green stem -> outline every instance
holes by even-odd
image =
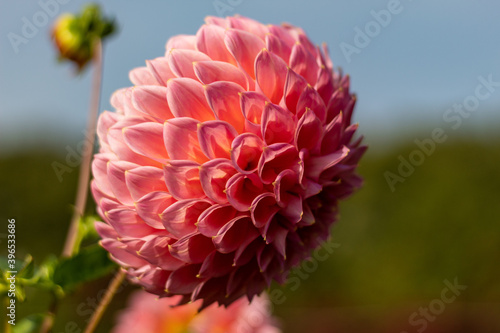
[[[84,213],[88,193],[90,173],[90,167],[94,144],[97,122],[97,118],[99,110],[102,75],[102,45],[100,39],[95,42],[94,52],[92,60],[94,65],[91,90],[90,102],[85,141],[87,140],[83,154],[80,170],[74,211],[71,220],[64,247],[61,257],[71,257],[75,252],[75,245],[78,238],[79,222]],[[54,322],[55,315],[58,307],[59,298],[55,295],[51,303],[50,308],[42,324],[40,332],[45,333],[51,332]]]
[[[84,332],[85,333],[93,333],[104,313],[106,309],[122,283],[127,273],[124,270],[120,269],[116,274],[112,281],[111,281],[105,294],[98,306],[98,307],[93,314]]]
[[[40,333],[46,333],[51,332],[54,323],[55,315],[58,305],[58,300],[57,296],[53,294],[52,296],[52,300],[50,305],[48,313],[45,316],[40,329]]]
[[[75,206],[62,255],[64,257],[70,257],[75,251],[75,245],[77,238],[79,225],[79,221],[83,215],[85,210],[88,193],[91,160],[93,151],[99,108],[102,76],[102,46],[99,39],[95,44],[93,57],[94,67],[90,104],[87,126],[86,137],[87,142],[85,147],[79,174],[78,187],[75,203]]]

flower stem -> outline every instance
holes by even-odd
[[[55,316],[56,310],[57,312],[58,301],[56,295],[52,295],[52,299],[48,313],[45,316],[40,329],[40,333],[46,333],[51,332],[52,327],[54,323]]]
[[[62,252],[62,257],[69,257],[74,254],[76,241],[77,239],[80,219],[83,215],[86,205],[86,200],[88,195],[90,163],[93,151],[96,128],[100,102],[100,96],[102,76],[102,45],[99,39],[95,43],[93,58],[94,67],[91,90],[90,102],[86,134],[86,144],[83,153],[82,161],[80,169],[76,199],[75,200],[75,208],[71,220],[63,251]],[[50,308],[42,323],[40,333],[51,332],[54,322],[54,320],[58,305],[58,297],[55,296],[51,303]]]
[[[112,281],[110,283],[103,298],[99,304],[98,307],[93,314],[84,332],[85,333],[93,333],[103,315],[107,307],[116,293],[118,288],[122,283],[127,273],[124,270],[120,269],[116,274]]]
[[[81,164],[74,210],[63,251],[62,254],[63,257],[69,257],[74,253],[74,249],[77,238],[79,223],[80,218],[83,216],[87,200],[89,184],[89,173],[94,144],[98,114],[99,110],[102,75],[102,45],[100,40],[96,40],[93,57],[94,67],[92,82],[90,105],[87,124],[86,137],[86,143]]]

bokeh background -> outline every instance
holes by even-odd
[[[109,0],[101,3],[105,14],[116,17],[120,32],[105,45],[105,54],[101,110],[110,109],[109,97],[114,90],[129,85],[128,70],[144,64],[144,60],[163,55],[166,39],[177,34],[194,34],[207,15],[231,15],[237,13],[268,23],[288,22],[302,27],[315,43],[328,42],[333,62],[352,77],[352,88],[359,95],[355,118],[370,147],[358,170],[365,179],[365,187],[341,205],[341,219],[332,231],[333,242],[339,245],[327,259],[301,277],[299,286],[273,286],[283,291],[285,299],[273,311],[281,320],[285,332],[417,332],[424,325],[409,322],[414,313],[437,304],[445,287],[445,280],[467,286],[456,299],[426,321],[425,332],[500,332],[500,194],[500,84],[491,86],[490,95],[464,116],[452,112],[454,106],[471,100],[482,77],[500,83],[500,2],[492,0],[471,1],[461,0],[401,0],[398,13],[362,47],[356,44],[356,29],[365,30],[366,24],[374,20],[373,13],[387,8],[391,0],[330,1],[312,0],[129,1]],[[90,72],[76,77],[70,65],[59,66],[48,33],[55,17],[64,12],[77,12],[86,2],[80,0],[60,1],[52,16],[16,51],[8,37],[11,32],[21,36],[24,22],[43,10],[42,1],[0,0],[0,219],[0,254],[6,253],[7,218],[16,218],[18,255],[31,253],[38,263],[50,254],[61,252],[74,199],[78,169],[74,167],[59,180],[52,167],[53,162],[64,164],[69,151],[76,151],[84,138],[90,83]],[[54,332],[81,332],[96,300],[109,280],[109,276],[78,290],[63,302]],[[430,140],[436,127],[442,129],[446,138],[404,175],[399,174],[401,161],[416,157],[421,150],[414,140]],[[117,296],[97,332],[108,332],[133,287],[128,285]],[[48,298],[42,293],[28,289],[28,302],[18,307],[18,317],[46,309]],[[346,57],[345,44],[359,48]],[[217,11],[217,2],[225,3],[227,11]],[[389,171],[394,182],[391,186],[387,180]],[[89,202],[88,211],[93,212],[95,207]]]

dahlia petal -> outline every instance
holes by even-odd
[[[178,35],[170,38],[167,42],[165,47],[167,51],[174,48],[178,49],[182,49],[195,50],[196,48],[196,36],[192,35]]]
[[[199,82],[188,78],[177,78],[169,81],[168,85],[167,98],[172,114],[176,117],[189,117],[201,121],[215,120],[215,117],[206,100],[203,87]]]
[[[291,194],[287,200],[288,204],[283,208],[278,213],[292,223],[296,224],[302,219],[303,215],[303,209],[302,204],[303,206],[302,196],[295,194]]]
[[[215,82],[205,86],[205,91],[206,97],[211,108],[219,120],[226,121],[234,127],[238,133],[242,133],[244,131],[245,119],[240,107],[240,99],[239,94],[244,91],[240,85],[230,82]]]
[[[297,112],[297,104],[302,93],[306,89],[307,85],[307,81],[303,77],[299,75],[289,68],[287,70],[287,75],[284,92],[284,101],[287,108],[294,114]]]
[[[270,34],[268,34],[265,38],[266,44],[266,48],[271,52],[279,56],[284,62],[288,64],[290,57],[291,52],[291,48],[289,46],[274,35]]]
[[[229,123],[222,121],[209,121],[198,124],[198,141],[203,152],[209,159],[220,158],[230,158],[231,143],[237,135],[236,131]]]
[[[267,26],[257,21],[247,17],[240,16],[227,17],[229,27],[234,29],[243,30],[257,36],[263,40],[268,32]]]
[[[291,49],[296,42],[296,40],[291,34],[289,29],[283,26],[271,25],[268,26],[268,27],[270,34],[277,37],[281,42],[283,44],[291,51]],[[286,59],[287,64],[288,63],[288,59]]]
[[[202,263],[209,254],[215,250],[214,246],[211,238],[205,236],[200,234],[191,234],[185,236],[174,243],[170,246],[169,250],[172,256],[186,263],[194,264]]]
[[[166,191],[167,188],[163,179],[163,170],[159,168],[148,166],[141,166],[125,171],[125,182],[128,189],[133,200],[137,201],[144,196],[148,194],[152,191]]]
[[[101,208],[101,201],[104,199],[110,199],[110,197],[100,190],[96,184],[95,180],[92,180],[90,184],[92,196],[93,196],[95,201],[97,205],[96,210],[99,216],[101,216],[104,220],[104,212]]]
[[[354,134],[358,127],[358,124],[352,124],[345,129],[344,134],[341,139],[340,145],[341,144],[346,145],[351,141]]]
[[[350,99],[350,97],[346,91],[342,87],[342,89],[338,88],[332,95],[328,102],[326,110],[327,110],[326,123],[328,123],[332,120],[339,114],[343,111]]]
[[[253,240],[248,246],[238,248],[234,253],[235,255],[233,266],[238,267],[245,265],[255,258],[255,254],[259,252],[266,244],[261,236]]]
[[[278,104],[282,98],[287,74],[287,66],[285,62],[275,54],[271,53],[266,49],[262,49],[255,60],[255,74],[257,85],[257,91],[262,93],[269,98],[272,103]]]
[[[134,88],[125,88],[115,91],[113,94],[110,101],[111,105],[116,109],[122,112],[125,116],[130,117],[135,117],[139,119],[144,119],[146,120],[152,118],[135,108],[135,107],[132,101],[132,92]]]
[[[326,155],[332,153],[337,150],[338,150],[341,138],[343,123],[343,113],[341,112],[325,127],[324,131],[324,135],[322,139],[321,146],[321,154]]]
[[[241,86],[241,87],[248,88],[248,85],[246,77],[242,71],[236,67],[232,65],[225,62],[213,61],[202,61],[194,63],[194,70],[197,77],[200,82],[204,84],[209,84],[215,82],[222,81],[226,81],[233,82]]]
[[[160,163],[143,155],[135,153],[126,143],[124,139],[123,128],[132,126],[143,123],[144,119],[132,117],[133,118],[125,118],[119,121],[113,126],[109,129],[107,137],[109,145],[111,149],[116,155],[120,160],[133,162],[137,164],[146,165],[151,165],[155,166],[160,165]]]
[[[114,209],[130,209],[130,207],[125,205],[124,205],[115,198],[102,198],[100,202],[100,207],[102,211],[103,218],[105,222],[109,222],[106,215],[107,212]]]
[[[323,187],[323,185],[316,182],[310,179],[306,178],[304,179],[303,179],[301,183],[304,190],[303,196],[304,198],[308,198],[318,194],[322,191]]]
[[[271,223],[271,224],[265,235],[265,239],[268,244],[272,244],[273,246],[282,257],[286,259],[286,238],[290,230],[281,227],[279,223]]]
[[[231,162],[225,159],[215,159],[205,163],[200,167],[200,179],[201,185],[207,197],[220,204],[224,204],[228,202],[225,192],[227,180],[237,172]]]
[[[236,65],[236,61],[229,51],[227,49],[224,40],[225,32],[225,28],[212,24],[206,24],[201,27],[198,31],[196,37],[196,46],[198,50],[209,56],[212,60],[219,61]]]
[[[235,217],[238,212],[229,204],[223,205],[214,205],[203,212],[199,217],[197,224],[198,231],[203,235],[209,237],[213,237],[217,235],[219,231],[224,225]]]
[[[214,303],[218,302],[223,296],[225,292],[225,286],[229,277],[227,275],[221,277],[204,280],[195,288],[191,295],[191,301],[193,302],[197,300],[203,300],[201,305],[198,310],[200,312]]]
[[[315,88],[320,96],[321,96],[324,103],[327,104],[334,91],[334,85],[332,73],[326,66],[322,65],[318,75],[318,79],[316,83]]]
[[[178,118],[171,119],[165,122],[163,136],[166,149],[169,157],[174,160],[189,160],[196,161],[200,163],[207,161],[207,158],[202,151],[198,140],[197,129],[198,125],[200,122],[194,119],[186,117]]]
[[[107,165],[107,174],[110,186],[112,191],[114,195],[119,201],[125,205],[133,205],[133,200],[129,190],[126,184],[125,177],[125,173],[129,170],[134,169],[140,165],[124,161],[110,161]]]
[[[165,182],[169,191],[175,199],[180,200],[185,199],[204,198],[205,196],[203,189],[202,189],[199,177],[199,169],[200,165],[196,162],[187,160],[170,160],[164,167],[164,174]]]
[[[333,71],[333,64],[330,57],[328,48],[326,43],[322,43],[321,47],[324,55],[325,61],[325,63],[327,67],[330,71]]]
[[[315,223],[316,222],[314,214],[311,209],[309,205],[305,202],[303,202],[303,215],[299,225],[302,226],[309,226]]]
[[[267,144],[280,143],[278,142],[288,143],[292,141],[295,128],[295,123],[291,113],[272,103],[267,103],[262,114],[262,136]]]
[[[306,79],[309,84],[314,85],[316,84],[317,79],[319,72],[319,67],[313,54],[307,50],[306,46],[301,43],[296,43],[293,47],[291,52],[290,59],[290,66],[293,71],[302,76]]]
[[[164,229],[164,228],[160,214],[177,201],[168,193],[163,191],[155,191],[147,194],[142,197],[135,203],[135,207],[139,216],[149,225],[154,228],[159,229]]]
[[[95,155],[92,165],[92,173],[94,177],[94,182],[99,189],[101,191],[105,194],[109,196],[113,196],[113,192],[108,179],[107,172],[107,166],[108,162],[112,160],[116,160],[116,155],[109,153],[101,153]]]
[[[240,102],[241,108],[246,119],[251,122],[255,124],[260,124],[264,108],[268,99],[260,93],[251,91],[240,94]],[[260,133],[260,126],[259,131]]]
[[[213,238],[213,242],[217,250],[222,253],[230,253],[241,247],[244,247],[252,242],[252,241],[259,236],[257,229],[253,225],[250,218],[247,216],[239,216],[231,220],[220,229],[217,235]]]
[[[198,218],[203,211],[211,206],[210,202],[205,200],[193,199],[183,200],[174,203],[167,208],[160,215],[163,224],[166,230],[176,237],[180,238],[188,234],[193,233],[196,229],[195,223],[197,222]]]
[[[318,180],[322,172],[340,162],[347,156],[350,150],[344,146],[339,150],[333,153],[327,155],[315,157],[311,157],[308,161],[306,168],[307,172],[306,171],[306,176],[316,181]]]
[[[174,117],[170,110],[167,98],[167,88],[163,86],[141,86],[135,88],[132,93],[132,102],[135,108],[147,115],[151,116],[156,120],[163,123],[166,120]]]
[[[135,211],[131,209],[112,209],[105,213],[107,220],[109,223],[117,232],[121,237],[129,237],[140,238],[151,234],[155,232],[155,230],[141,220]]]
[[[203,281],[197,277],[199,271],[200,265],[187,265],[176,270],[171,273],[166,283],[166,288],[169,293],[182,294],[189,294],[194,291],[197,285]]]
[[[124,127],[122,130],[124,140],[133,152],[144,156],[159,162],[163,164],[167,161],[169,157],[163,141],[163,124],[152,122],[146,122],[128,127]]]
[[[307,108],[305,112],[298,122],[294,141],[296,146],[299,151],[303,149],[312,150],[320,144],[323,134],[323,127],[321,121],[312,110]]]
[[[254,173],[250,174],[244,174],[238,173],[233,176],[227,181],[226,188],[227,199],[231,204],[234,208],[242,212],[245,212],[249,210],[251,206],[253,201],[263,190],[263,186],[258,176]]]
[[[260,269],[260,273],[266,271],[269,265],[274,258],[275,256],[275,250],[271,247],[268,246],[263,248],[257,256],[257,261]]]
[[[168,237],[154,237],[144,243],[138,252],[141,257],[148,261],[152,264],[157,266],[164,270],[174,271],[185,265],[185,262],[178,259],[171,255],[168,248],[170,240]]]
[[[230,297],[234,295],[245,295],[246,288],[247,284],[246,281],[251,280],[253,284],[256,282],[255,276],[257,275],[257,271],[258,267],[251,267],[255,265],[246,265],[248,266],[241,267],[231,272],[226,287],[226,297]]]
[[[144,266],[139,270],[135,271],[138,275],[136,279],[138,281],[135,283],[140,283],[145,290],[147,292],[162,296],[165,294],[165,287],[168,277],[172,274],[168,271],[166,271],[154,266],[148,265],[150,266]]]
[[[308,85],[302,93],[297,103],[297,117],[300,118],[305,112],[307,108],[313,110],[317,117],[324,123],[326,118],[326,107],[321,97],[315,89],[310,85]]]
[[[147,60],[146,63],[147,67],[154,77],[159,84],[163,86],[167,86],[167,81],[171,79],[176,77],[170,67],[168,63],[168,59],[165,57],[159,57],[152,60]]]
[[[131,253],[126,250],[126,246],[122,243],[114,239],[104,239],[100,241],[100,245],[109,252],[114,260],[121,266],[126,268],[133,267],[138,267],[142,266],[148,262],[140,258],[136,255]]]
[[[151,73],[147,67],[139,67],[134,69],[129,72],[129,78],[132,83],[137,86],[142,85],[158,85],[158,81],[155,78]]]
[[[274,188],[276,199],[279,205],[283,207],[280,211],[280,215],[286,217],[288,221],[294,224],[300,221],[303,215],[302,202],[302,197],[297,193],[299,188],[298,181],[298,175],[294,172],[288,169],[281,172],[276,179]]]
[[[357,99],[355,95],[353,96],[351,96],[351,98],[347,103],[347,104],[344,108],[343,112],[345,116],[345,124],[350,124],[352,116]]]
[[[179,49],[170,49],[167,53],[167,57],[169,66],[172,71],[177,77],[182,78],[186,78],[197,79],[196,75],[195,75],[193,66],[194,62],[203,61],[211,61],[210,57],[204,53],[197,51],[193,50]]]
[[[234,254],[224,254],[214,251],[208,255],[203,262],[198,275],[202,278],[214,278],[221,277],[231,272],[233,268],[232,264],[234,260]]]
[[[114,112],[104,111],[100,116],[98,120],[97,127],[97,133],[100,142],[105,144],[108,145],[107,137],[108,129],[114,125],[119,121],[121,117],[116,113]]]
[[[231,159],[234,165],[238,171],[245,174],[249,174],[254,172],[257,168],[264,144],[261,139],[257,136],[251,133],[244,133],[235,138],[232,143],[231,154]]]
[[[301,28],[298,28],[299,33],[298,34],[298,42],[305,47],[310,54],[314,56],[316,55],[317,49],[317,48],[312,42]]]
[[[251,208],[251,216],[253,224],[258,228],[261,228],[270,223],[275,214],[279,211],[280,208],[277,204],[275,194],[267,192],[260,195],[256,197],[252,203]]]
[[[104,239],[109,238],[113,238],[115,239],[119,237],[115,230],[108,224],[102,222],[96,221],[94,224],[95,229],[98,234]]]
[[[290,206],[290,201],[294,199],[291,199],[296,196],[296,189],[293,188],[298,187],[298,174],[290,169],[285,169],[277,176],[274,185],[274,192],[276,200],[279,206],[284,207]]]
[[[253,79],[255,79],[254,62],[258,53],[265,47],[264,41],[255,35],[245,31],[232,29],[228,29],[225,34],[225,43],[228,50],[236,60],[239,66]]]
[[[224,18],[212,16],[206,16],[205,19],[206,24],[213,24],[221,27],[226,28],[228,27],[227,20]]]
[[[258,172],[263,184],[269,184],[273,182],[281,171],[288,169],[294,170],[298,168],[299,164],[298,154],[297,150],[293,145],[284,143],[276,143],[265,148],[259,161]]]

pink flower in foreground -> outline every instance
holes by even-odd
[[[182,295],[181,303],[203,299],[203,308],[215,302],[227,305],[244,295],[250,299],[268,287],[273,279],[283,283],[291,269],[296,266],[329,236],[329,230],[337,215],[338,200],[347,197],[362,182],[354,172],[365,148],[352,139],[358,125],[350,125],[356,97],[349,92],[349,77],[335,72],[326,50],[313,45],[301,29],[288,25],[265,25],[244,17],[208,18],[195,36],[178,35],[168,40],[166,55],[146,62],[147,66],[132,70],[129,77],[135,86],[117,91],[110,100],[117,112],[104,112],[99,119],[98,131],[101,147],[93,162],[92,191],[104,222],[96,224],[102,243],[116,261],[126,269],[130,277],[150,292],[162,296]]]
[[[176,296],[160,299],[156,296],[141,291],[133,294],[130,300],[130,306],[120,315],[118,323],[112,333],[203,333],[278,333],[282,331],[277,328],[267,306],[269,302],[265,296],[255,297],[250,304],[243,298],[236,301],[227,308],[219,307],[213,304],[200,313],[196,311],[201,304],[201,300],[185,305],[173,307],[182,296]]]

